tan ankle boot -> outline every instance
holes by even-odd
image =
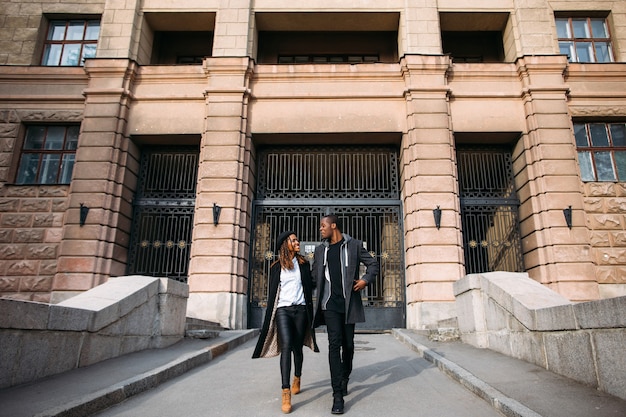
[[[297,376],[294,376],[294,378],[291,389],[291,393],[294,395],[300,393],[301,389],[301,378]]]
[[[292,408],[291,405],[291,392],[289,388],[286,388],[282,390],[282,406],[281,408],[283,413],[290,413]]]

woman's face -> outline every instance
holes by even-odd
[[[288,249],[294,252],[299,252],[300,250],[300,243],[296,235],[295,234],[291,234],[288,238]]]

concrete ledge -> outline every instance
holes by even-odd
[[[0,298],[0,337],[2,344],[0,355],[0,388],[13,386],[143,349],[165,347],[180,341],[184,336],[188,288],[186,284],[167,279],[141,276],[126,276],[109,279],[106,283],[54,305]]]
[[[477,347],[490,349],[540,366],[626,400],[626,357],[622,354],[626,343],[626,316],[620,313],[626,310],[626,296],[617,298],[574,304],[555,292],[531,279],[524,273],[494,272],[490,273],[468,275],[454,284],[459,326],[462,341]]]

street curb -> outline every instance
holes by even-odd
[[[82,417],[96,413],[121,402],[133,396],[154,388],[169,380],[179,376],[196,367],[207,363],[226,352],[244,343],[258,335],[259,329],[238,331],[237,334],[227,336],[223,342],[189,354],[149,371],[85,396],[75,401],[52,408],[36,415],[33,417]]]
[[[532,410],[515,400],[507,396],[471,373],[453,362],[443,357],[427,347],[418,343],[409,336],[405,329],[392,329],[392,333],[395,338],[407,345],[425,359],[435,365],[444,373],[452,378],[490,404],[497,410],[507,417],[542,417],[541,415]]]

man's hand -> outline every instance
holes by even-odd
[[[367,282],[365,280],[361,279],[354,281],[353,290],[358,292],[365,288],[367,286]]]

